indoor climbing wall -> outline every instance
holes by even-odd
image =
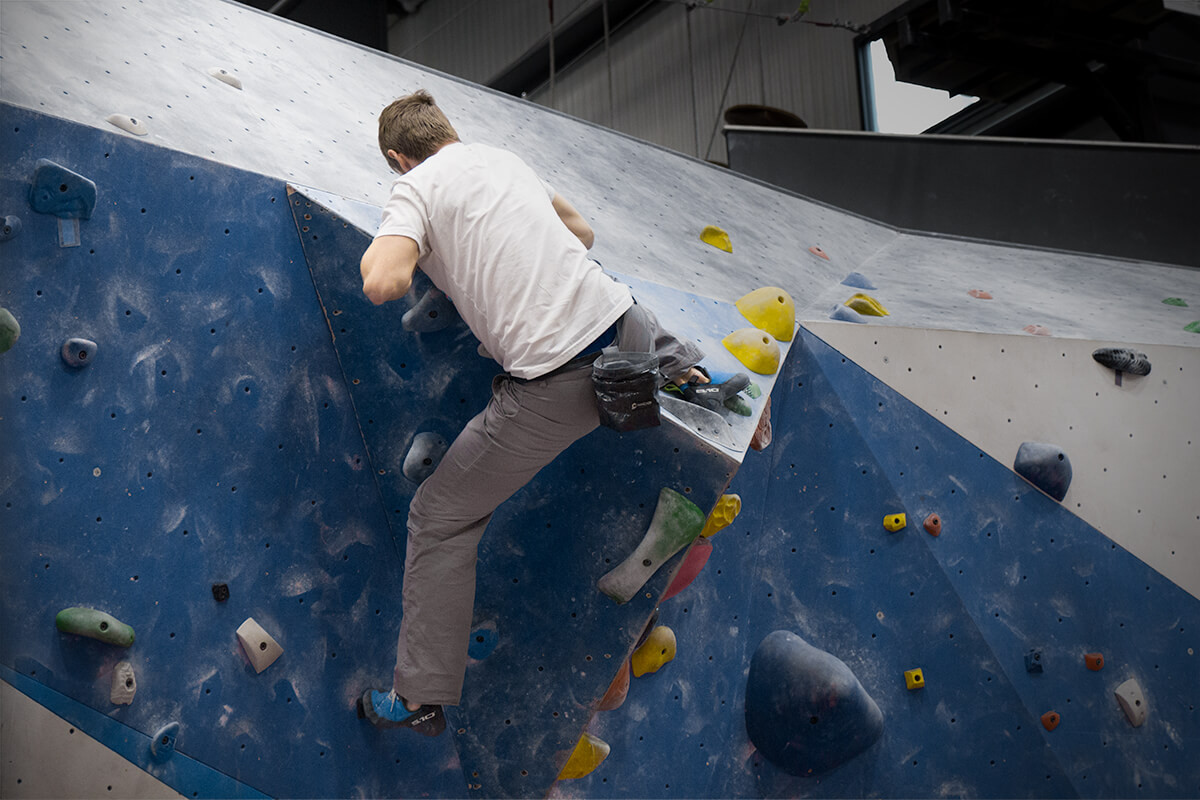
[[[531,795],[548,791],[585,728],[595,737],[589,765],[553,786],[559,796],[996,795],[1195,796],[1200,781],[1183,754],[1195,745],[1197,508],[1187,480],[1194,472],[1200,271],[902,232],[535,106],[375,53],[228,1],[4,3],[0,188],[0,301],[22,333],[0,360],[0,546],[5,620],[0,675],[8,685],[182,796]],[[758,375],[748,417],[724,414],[722,426],[668,403],[660,430],[621,435],[603,429],[577,444],[500,510],[484,543],[465,699],[441,739],[379,733],[354,716],[354,700],[366,685],[386,685],[394,655],[407,501],[440,449],[486,401],[494,367],[460,323],[430,325],[422,285],[407,301],[376,310],[361,298],[355,269],[393,177],[375,147],[375,114],[396,95],[429,88],[467,140],[505,146],[523,157],[579,208],[598,233],[593,255],[678,333],[701,342],[717,372],[741,370],[720,339],[748,324],[733,303],[761,285],[790,292],[803,323],[778,375]],[[746,731],[747,676],[762,641],[785,630],[841,661],[879,710],[883,733],[861,753],[819,775],[790,775]],[[636,548],[667,487],[707,514],[732,477],[743,508],[733,524],[669,559],[630,602],[617,606],[596,582]],[[1038,440],[1056,443],[1075,463],[1076,479],[1060,505],[1012,472],[1017,447]],[[124,649],[55,630],[54,614],[68,606],[99,606],[137,633]],[[800,707],[796,740],[816,737],[826,761],[847,755],[840,720]],[[1150,375],[1116,377],[1089,356],[1102,344],[1142,348],[1155,366]],[[259,673],[235,632],[252,617],[283,651]],[[1146,720],[1133,728],[1112,694],[1130,678],[1139,682]],[[4,793],[39,792],[39,775],[5,761]],[[119,661],[131,662],[137,686],[131,705],[112,701]],[[770,396],[775,440],[762,454],[747,449]],[[118,780],[75,790],[84,795],[134,785]],[[247,642],[256,659],[275,651],[261,636]],[[921,525],[935,511],[944,525],[934,538]],[[908,525],[892,533],[882,523],[904,512]],[[637,674],[620,704],[626,664]]]

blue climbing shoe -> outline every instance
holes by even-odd
[[[368,689],[358,701],[359,716],[366,719],[378,728],[407,728],[428,737],[436,737],[444,731],[446,726],[444,713],[440,705],[422,705],[417,711],[409,711],[403,699],[393,690],[387,692]]]

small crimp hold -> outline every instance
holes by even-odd
[[[64,343],[61,349],[61,355],[65,363],[72,368],[79,369],[87,366],[94,361],[98,346],[91,340],[80,338],[71,338]]]
[[[15,215],[5,215],[0,226],[0,241],[5,241],[15,237],[20,233],[22,226],[21,219]]]
[[[1031,324],[1026,326],[1021,330],[1032,335],[1043,336],[1050,336],[1051,332],[1049,328],[1040,324]]]
[[[29,195],[30,202],[35,211],[53,215],[63,219],[89,219],[96,205],[97,189],[94,182],[54,162],[40,158],[36,164]]]
[[[160,728],[151,740],[150,746],[152,760],[159,763],[169,760],[175,751],[180,727],[179,722],[171,722]]]
[[[1086,667],[1092,671],[1099,671],[1103,669],[1104,665],[1104,656],[1100,653],[1088,653],[1084,655]]]
[[[1060,715],[1054,711],[1049,711],[1041,716],[1041,722],[1047,731],[1053,731],[1058,727],[1061,721]]]
[[[914,669],[906,670],[904,674],[907,690],[912,690],[924,688],[925,684],[922,668],[916,668]]]
[[[236,634],[246,654],[257,673],[261,673],[283,654],[283,649],[270,634],[268,634],[251,616],[237,630]]]
[[[808,248],[809,252],[825,260],[830,260],[830,257],[820,246],[814,245]]]
[[[110,699],[113,704],[122,705],[128,705],[132,703],[137,690],[135,674],[131,663],[127,661],[122,661],[117,663],[114,669],[110,691]]]
[[[1184,299],[1176,297],[1170,297],[1164,299],[1162,303],[1178,307],[1188,307],[1188,303]]]
[[[710,225],[704,228],[700,235],[700,240],[718,249],[731,253],[733,252],[730,236],[726,231],[716,226]]]
[[[208,70],[208,74],[212,77],[237,89],[241,90],[243,87],[241,80],[226,69],[218,67],[213,67]]]
[[[630,661],[626,660],[603,697],[596,706],[597,710],[609,711],[619,708],[624,702],[627,696],[631,679],[631,668]]]
[[[768,396],[749,446],[756,451],[762,451],[771,444],[773,437],[773,432],[771,420],[771,397]]]
[[[877,289],[873,282],[860,272],[853,271],[840,282],[844,285],[868,291],[872,291]]]
[[[224,602],[230,598],[230,592],[227,584],[224,583],[212,584],[212,592],[214,599],[218,602]]]
[[[884,527],[890,532],[896,532],[903,529],[906,525],[906,513],[899,513],[886,516],[883,521]]]
[[[988,292],[981,289],[973,289],[968,291],[968,294],[973,298],[985,300],[990,300],[994,297]]]
[[[1044,672],[1044,666],[1042,660],[1042,654],[1038,649],[1034,649],[1026,653],[1024,657],[1025,668],[1028,673],[1035,674],[1039,674]]]
[[[1137,679],[1131,678],[1117,687],[1114,694],[1122,710],[1132,726],[1139,727],[1145,722],[1147,714],[1147,706],[1143,692]]]
[[[106,117],[107,122],[121,129],[138,136],[144,136],[148,134],[148,130],[144,123],[140,119],[127,115],[113,113]]]
[[[932,513],[924,520],[923,527],[929,534],[935,537],[940,536],[942,528],[942,520],[938,514]]]

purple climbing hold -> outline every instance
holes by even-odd
[[[840,282],[844,285],[869,291],[878,289],[871,281],[859,272],[853,271]]]
[[[65,219],[75,218],[89,219],[96,205],[97,191],[95,183],[85,177],[47,159],[38,159],[29,193],[29,200],[35,211],[52,215]]]
[[[403,329],[414,332],[430,332],[442,330],[454,324],[460,318],[451,300],[441,291],[435,287],[431,287],[412,308],[403,315],[401,322]]]
[[[66,364],[74,368],[82,368],[87,366],[94,360],[97,350],[96,343],[87,339],[79,338],[71,338],[63,344],[61,351],[62,357]]]
[[[1032,484],[1057,501],[1061,502],[1069,489],[1073,473],[1069,458],[1057,445],[1034,442],[1024,442],[1019,448],[1014,465],[1014,470]]]
[[[760,643],[751,660],[745,695],[745,717],[747,732],[752,743],[776,767],[792,775],[811,776],[828,771],[865,751],[879,738],[883,730],[883,717],[879,708],[847,665],[831,654],[812,646],[796,634],[782,630],[771,633]]]
[[[421,432],[415,436],[402,465],[402,471],[406,478],[418,484],[430,476],[437,467],[448,448],[448,443],[443,437],[435,433],[427,432]]]

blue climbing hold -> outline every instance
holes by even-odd
[[[98,347],[96,343],[90,340],[81,338],[71,338],[64,343],[61,349],[61,355],[66,364],[77,369],[88,366],[95,358]]]
[[[0,226],[0,241],[4,241],[15,237],[20,233],[22,225],[21,219],[14,215],[5,215]]]
[[[845,277],[840,283],[848,286],[865,290],[874,290],[878,288],[872,282],[859,272],[855,271]]]
[[[1034,442],[1023,442],[1019,448],[1014,465],[1014,470],[1025,479],[1054,499],[1061,502],[1069,489],[1073,474],[1069,458],[1057,445]]]
[[[468,656],[474,660],[482,660],[488,657],[498,644],[498,632],[495,623],[486,623],[472,631],[468,649]]]
[[[29,193],[30,203],[35,211],[52,215],[65,219],[76,218],[89,220],[96,204],[97,190],[95,183],[85,177],[47,159],[38,159]]]
[[[164,762],[171,758],[176,748],[176,742],[181,725],[177,722],[172,722],[158,729],[151,741],[151,756],[154,761],[160,763]]]
[[[438,434],[430,432],[421,432],[415,436],[402,465],[402,471],[406,478],[418,484],[427,478],[437,467],[448,448],[448,442]]]
[[[796,634],[782,630],[771,633],[759,645],[752,658],[746,687],[745,714],[747,731],[752,744],[775,766],[791,775],[810,776],[826,772],[865,751],[879,738],[883,730],[883,717],[878,707],[846,664],[831,654],[812,646]]]
[[[865,318],[850,308],[842,304],[837,304],[831,311],[829,315],[829,319],[859,323],[866,323]]]
[[[1025,668],[1027,672],[1036,674],[1044,672],[1044,665],[1042,661],[1042,654],[1040,650],[1032,649],[1024,656]]]
[[[442,330],[454,324],[460,318],[451,300],[441,291],[435,287],[431,287],[412,308],[403,315],[401,322],[403,329],[413,332],[430,332]]]

